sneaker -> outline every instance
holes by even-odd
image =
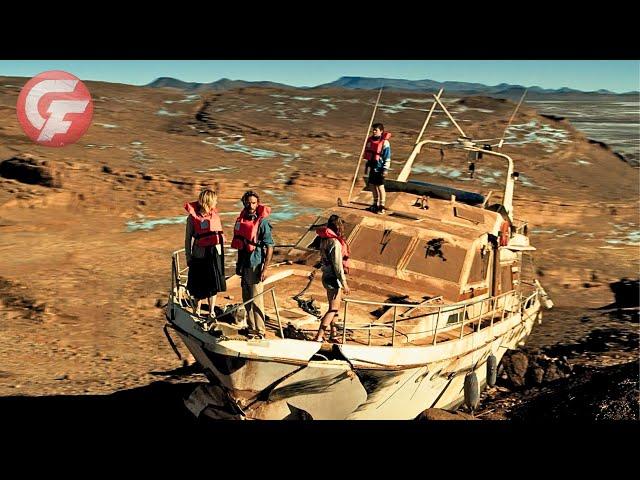
[[[386,212],[386,208],[383,206],[378,206],[375,213],[380,214],[385,214]]]
[[[368,207],[365,210],[375,213],[377,212],[378,206],[376,205],[372,205]]]

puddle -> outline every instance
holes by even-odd
[[[236,138],[235,142],[230,144],[223,138],[217,138],[217,142],[210,142],[216,137],[208,137],[200,142],[214,146],[228,152],[243,153],[255,158],[274,158],[278,156],[286,158],[297,158],[299,154],[290,154],[259,148],[252,147],[248,146],[243,143],[245,139],[241,135],[236,135],[231,138]]]
[[[272,206],[273,211],[269,218],[273,219],[275,221],[288,221],[302,215],[317,215],[323,209],[315,207],[301,206],[294,201],[292,192],[278,192],[266,189],[262,191],[273,199],[274,203]],[[307,225],[300,225],[299,228],[307,228]]]
[[[186,214],[178,216],[154,219],[144,219],[134,220],[126,222],[126,232],[132,232],[142,230],[152,230],[158,226],[165,225],[184,224],[186,221]]]
[[[537,120],[533,120],[525,124],[519,124],[510,126],[507,130],[506,134],[506,143],[516,146],[537,143],[545,146],[545,152],[551,153],[557,150],[559,145],[571,143],[569,139],[569,131],[554,128],[547,124],[538,124]]]
[[[327,149],[324,153],[328,155],[337,154],[341,156],[342,158],[346,158],[350,156],[351,156],[351,154],[338,151],[332,148],[331,149]]]
[[[86,144],[85,147],[86,148],[97,148],[101,150],[103,150],[109,148],[113,148],[116,146],[107,144],[103,145],[90,144]]]
[[[617,238],[609,238],[605,239],[606,243],[614,245],[619,245],[640,246],[640,230],[633,230],[629,231],[629,227],[634,227],[636,224],[630,224],[624,225],[614,224],[613,227],[618,232],[613,232]]]
[[[213,167],[205,169],[194,170],[195,173],[205,173],[214,172],[227,171],[231,171],[235,169],[234,167],[220,166],[216,166],[218,167]]]
[[[453,179],[459,179],[463,174],[460,170],[449,167],[443,166],[417,165],[412,168],[412,172],[417,173],[428,173],[434,175],[438,175]]]
[[[182,112],[169,112],[169,111],[165,109],[161,109],[156,112],[156,115],[165,116],[181,116],[186,114]]]

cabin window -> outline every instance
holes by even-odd
[[[463,312],[461,309],[460,311],[450,314],[447,321],[447,325],[459,323],[462,321],[463,316]],[[468,311],[464,310],[464,317],[465,321],[469,320],[469,316]]]
[[[488,268],[488,264],[490,255],[490,250],[485,247],[483,256],[483,250],[479,247],[475,252],[469,276],[468,283],[474,283],[479,282],[485,280]]]
[[[351,258],[357,260],[373,264],[396,268],[403,255],[404,255],[412,239],[411,237],[394,232],[389,229],[375,229],[367,227],[361,227],[351,244]]]
[[[458,282],[460,277],[461,271],[467,251],[463,248],[457,247],[450,244],[442,238],[435,238],[428,240],[421,240],[416,249],[411,256],[405,270],[453,282]]]
[[[507,265],[505,266],[501,266],[501,292],[504,293],[509,291],[513,289],[513,277],[511,265]]]

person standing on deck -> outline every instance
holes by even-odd
[[[384,131],[384,127],[382,123],[375,123],[372,127],[372,136],[367,140],[365,149],[364,158],[366,160],[365,169],[365,174],[369,173],[367,185],[371,188],[373,195],[373,203],[367,210],[372,212],[381,214],[385,213],[385,206],[386,194],[384,184],[385,178],[390,168],[391,156],[390,140],[391,134]]]
[[[336,338],[336,330],[333,322],[338,312],[343,289],[345,295],[350,295],[350,290],[346,280],[346,275],[349,270],[349,248],[344,237],[344,222],[339,216],[334,214],[329,217],[327,225],[316,230],[317,235],[321,238],[320,243],[322,278],[322,283],[326,291],[329,305],[328,310],[322,318],[319,329],[314,339],[316,341],[324,341],[325,332],[330,326],[332,339]]]
[[[200,316],[201,304],[205,298],[209,298],[209,316],[214,316],[214,309],[217,293],[226,291],[226,285],[224,263],[224,239],[221,222],[216,207],[218,199],[216,191],[206,188],[201,191],[197,202],[189,202],[184,205],[188,214],[185,232],[185,254],[188,267],[189,265],[187,288],[194,301],[193,312],[196,316]]]
[[[238,250],[236,273],[241,277],[242,295],[243,303],[263,293],[263,284],[273,253],[274,242],[272,236],[272,228],[270,223],[267,219],[271,211],[271,207],[260,204],[259,196],[256,192],[249,190],[242,197],[243,209],[236,220],[234,228],[234,236],[230,247]],[[248,334],[250,338],[264,338],[266,332],[263,294],[244,306],[247,312]]]

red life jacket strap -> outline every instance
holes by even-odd
[[[200,234],[195,233],[193,236],[197,240],[208,237],[214,235],[222,235],[223,233],[223,231],[209,231],[211,232],[207,232]]]

